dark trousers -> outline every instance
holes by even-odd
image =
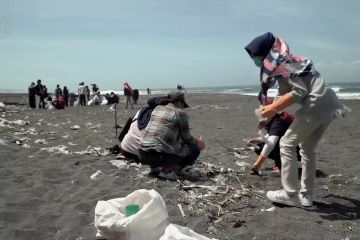
[[[154,150],[147,151],[139,150],[141,158],[140,161],[143,164],[148,165],[152,168],[157,167],[168,167],[176,165],[180,166],[180,168],[183,168],[189,165],[193,165],[195,161],[198,157],[200,154],[200,150],[197,146],[196,144],[189,144],[190,150],[190,154],[186,156],[182,156],[174,154],[161,152],[157,152]]]
[[[86,95],[80,94],[79,97],[81,107],[82,106],[86,106]]]
[[[29,95],[29,106],[32,108],[36,108],[36,104],[35,95]]]

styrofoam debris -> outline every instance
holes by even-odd
[[[126,168],[128,165],[126,161],[122,160],[110,160],[109,162],[116,167],[120,169]]]
[[[71,127],[72,130],[76,130],[81,128],[80,127],[79,125],[75,125]]]
[[[101,170],[97,170],[95,173],[90,176],[90,179],[94,180],[98,177],[104,175],[102,171]]]
[[[35,143],[40,144],[48,144],[48,142],[44,139],[38,139],[34,141]]]

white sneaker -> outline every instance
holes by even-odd
[[[290,206],[297,206],[298,204],[298,200],[296,196],[289,196],[286,191],[282,190],[279,190],[275,191],[268,191],[266,195],[269,200],[273,202],[282,204]]]
[[[166,179],[171,181],[175,181],[179,178],[178,177],[174,171],[167,172],[167,173],[163,171],[162,171],[157,175],[161,178]]]
[[[301,191],[298,195],[299,200],[302,206],[305,207],[309,207],[313,206],[313,198],[312,194],[306,193],[301,193]]]

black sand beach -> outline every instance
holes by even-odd
[[[206,173],[200,178],[190,178],[177,183],[151,178],[147,173],[148,167],[129,163],[126,167],[119,169],[108,162],[115,159],[115,155],[103,154],[105,149],[119,143],[115,134],[114,114],[107,111],[109,106],[81,107],[70,107],[63,110],[32,110],[26,105],[7,105],[7,112],[0,112],[0,239],[32,240],[47,239],[95,239],[94,210],[97,201],[123,197],[138,189],[154,189],[160,193],[166,204],[170,222],[188,227],[205,236],[218,239],[326,239],[330,240],[351,239],[360,239],[360,127],[360,100],[348,100],[343,102],[353,110],[346,118],[333,121],[317,149],[318,157],[318,174],[315,191],[315,206],[310,209],[291,207],[275,206],[265,199],[265,191],[280,189],[280,176],[271,173],[272,161],[267,160],[260,176],[250,175],[249,166],[257,158],[255,153],[245,151],[235,152],[230,149],[245,146],[243,139],[257,136],[257,120],[253,111],[259,104],[255,97],[225,94],[187,94],[187,101],[191,107],[186,110],[189,116],[192,135],[197,136],[203,134],[207,147],[201,154],[196,167]],[[134,110],[126,110],[123,102],[118,105],[118,124],[122,127],[128,117],[133,115],[147,100],[148,96],[141,96]],[[0,101],[27,104],[27,96],[23,94],[0,94]],[[103,175],[93,180],[89,177],[100,169]],[[183,207],[185,217],[179,212],[178,203]],[[79,129],[70,129],[77,124]],[[212,186],[212,189],[203,186]]]

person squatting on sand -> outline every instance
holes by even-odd
[[[190,133],[188,117],[182,108],[187,108],[188,105],[185,101],[184,93],[180,91],[173,91],[167,94],[168,102],[166,105],[159,105],[152,111],[150,119],[143,133],[143,137],[140,141],[140,146],[139,151],[141,156],[140,161],[142,163],[150,166],[154,174],[156,174],[156,169],[161,170],[157,175],[160,177],[172,180],[178,179],[175,172],[193,164],[199,155],[201,150],[205,149],[205,144],[203,140],[194,138]]]
[[[261,132],[264,129],[266,132],[265,139],[259,138],[254,138],[248,141],[248,145],[253,146],[254,144],[254,151],[259,155],[253,165],[251,169],[255,174],[259,174],[258,170],[259,170],[266,158],[270,158],[275,161],[275,165],[272,170],[273,173],[277,173],[281,170],[280,149],[279,142],[281,138],[285,133],[288,128],[293,121],[294,117],[287,112],[277,113],[274,117],[264,120],[260,121],[258,126]]]
[[[119,135],[119,139],[121,143],[120,150],[121,154],[127,158],[135,160],[138,163],[140,159],[139,146],[140,148],[140,141],[142,137],[143,131],[147,125],[150,120],[151,114],[155,107],[159,105],[165,105],[169,102],[167,97],[153,97],[148,100],[147,105],[141,108],[135,115],[131,120],[131,124],[126,134],[123,139],[120,139],[121,134]]]
[[[298,56],[292,55],[286,42],[282,39],[268,32],[253,39],[245,48],[248,53],[254,62],[256,66],[260,67],[260,71],[261,91],[259,97],[262,103],[266,103],[267,94],[267,90],[273,86],[277,82],[279,87],[278,91],[280,96],[271,104],[263,106],[260,110],[261,116],[265,118],[271,118],[278,112],[296,103],[302,106],[296,111],[294,120],[280,141],[280,149],[282,166],[281,173],[281,179],[283,190],[272,191],[268,191],[266,195],[270,201],[287,205],[294,206],[298,205],[299,201],[302,206],[309,207],[313,205],[313,196],[316,166],[315,148],[332,120],[338,116],[343,116],[348,108],[341,104],[333,90],[326,86],[319,72],[315,69],[311,60]],[[299,193],[298,187],[296,152],[296,145],[300,145],[300,151],[302,167],[302,173]]]

